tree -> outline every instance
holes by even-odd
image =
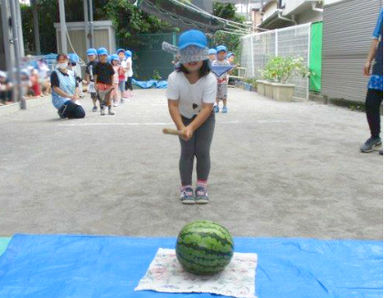
[[[230,51],[232,51],[235,55],[237,59],[240,54],[240,39],[241,35],[228,33],[219,31],[215,33],[213,41],[216,46],[222,44],[226,45]],[[216,16],[239,23],[243,23],[245,20],[243,17],[236,14],[236,9],[234,4],[229,4],[214,2],[213,10],[213,14]]]
[[[105,16],[113,22],[116,32],[118,42],[120,46],[128,47],[132,47],[134,48],[139,46],[138,41],[135,37],[136,35],[146,33],[167,32],[174,31],[174,28],[166,22],[162,21],[158,18],[148,14],[140,10],[134,5],[125,0],[111,0],[113,1],[98,0],[107,2],[104,8],[106,14]]]
[[[141,33],[151,33],[168,31],[172,31],[175,29],[167,23],[154,16],[149,15],[141,11],[135,6],[127,0],[93,0],[94,8],[94,20],[112,20],[114,26],[116,31],[117,39],[121,43],[125,43],[125,46],[130,46],[134,47],[136,42],[134,36]],[[42,53],[57,52],[56,45],[56,31],[54,27],[54,23],[59,21],[58,0],[38,0],[39,24],[39,28]],[[35,50],[33,30],[32,7],[23,4],[22,9],[22,17],[24,42],[29,53],[33,53]],[[66,22],[82,22],[84,19],[82,0],[65,0]]]

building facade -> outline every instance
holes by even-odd
[[[308,23],[312,23],[317,22],[322,20],[322,2],[317,0],[270,0],[263,4],[262,13],[263,17],[262,22],[258,25],[259,31],[282,28],[297,25]]]
[[[322,94],[331,99],[343,99],[356,102],[364,102],[367,88],[368,77],[363,76],[363,70],[370,46],[372,38],[372,34],[376,24],[378,15],[382,6],[381,1],[373,0],[349,0],[345,1],[334,1],[324,7],[324,15],[323,28],[324,32],[323,37]]]

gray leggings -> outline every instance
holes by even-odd
[[[215,116],[213,112],[208,118],[194,133],[192,137],[189,141],[185,141],[180,138],[181,150],[181,154],[179,163],[179,167],[182,185],[192,185],[192,177],[194,158],[196,155],[197,163],[197,180],[208,180],[210,169],[210,147],[214,131],[215,123]],[[185,126],[186,126],[192,122],[194,118],[190,119],[182,117],[182,120]]]

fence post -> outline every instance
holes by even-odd
[[[278,56],[279,51],[278,50],[278,31],[279,30],[275,29],[275,56]]]
[[[307,52],[308,50],[307,59],[307,66],[309,70],[310,65],[310,61],[311,43],[311,24],[309,24],[308,29],[308,43]],[[310,84],[310,80],[307,76],[306,81],[307,79],[306,99],[307,100],[309,100],[309,92]]]
[[[252,78],[255,78],[255,72],[254,57],[255,53],[254,50],[253,35],[254,37],[253,33],[250,38],[251,40],[251,61],[252,73],[251,71],[252,75]]]

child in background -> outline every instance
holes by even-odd
[[[230,64],[231,65],[235,65],[235,57],[234,53],[230,52],[227,54],[227,59]]]
[[[21,69],[20,73],[21,85],[22,94],[21,94],[23,98],[30,96],[30,94],[29,92],[32,85],[30,78],[30,71],[27,69]]]
[[[218,87],[217,93],[216,106],[214,107],[214,111],[216,114],[220,110],[219,105],[220,99],[221,101],[222,99],[223,103],[222,113],[227,113],[227,98],[228,82],[228,78],[229,78],[227,73],[225,73],[217,79]],[[230,64],[227,60],[226,58],[227,54],[227,50],[226,46],[222,45],[221,45],[217,47],[217,59],[211,64],[214,66],[229,66]]]
[[[124,49],[118,49],[117,52],[117,54],[120,60],[119,79],[119,89],[121,96],[120,104],[124,103],[124,101],[128,99],[128,97],[125,91],[126,91],[126,82],[127,78],[126,73],[128,71],[127,66],[126,58]]]
[[[94,71],[96,66],[98,62],[97,59],[97,50],[93,48],[91,48],[87,50],[88,65],[87,63],[85,74],[86,72],[86,80],[88,87],[88,92],[90,93],[93,103],[93,107],[92,111],[97,113],[97,108],[96,103],[98,99],[96,89],[95,90]],[[101,102],[100,104],[100,110],[101,108]]]
[[[230,51],[227,55],[227,59],[230,64],[231,65],[235,67],[239,66],[235,64],[235,54],[231,52]],[[235,85],[235,80],[233,78],[229,77],[228,78],[228,85]],[[229,75],[233,74],[232,73],[232,70],[228,72]]]
[[[127,80],[126,89],[128,92],[128,96],[131,97],[133,96],[133,89],[132,82],[133,72],[132,53],[129,49],[125,52],[126,60],[126,67],[127,71],[126,74]]]
[[[111,54],[111,63],[115,72],[113,76],[113,86],[114,88],[111,95],[112,97],[113,102],[113,106],[116,107],[119,105],[120,99],[119,86],[118,88],[119,82],[119,71],[121,67],[119,64],[120,62],[120,60],[117,54],[113,54],[112,56]]]
[[[42,59],[41,59],[37,61],[39,76],[39,83],[41,86],[42,91],[43,95],[49,95],[51,92],[50,79],[48,75],[49,75],[50,70],[46,62]]]
[[[30,74],[31,88],[33,92],[34,96],[43,96],[41,92],[41,89],[39,81],[39,75],[38,70],[33,68],[32,70],[31,68]]]
[[[12,101],[12,83],[8,80],[7,75],[4,71],[0,71],[0,105],[5,105],[8,101]]]
[[[101,116],[105,115],[105,107],[108,106],[108,115],[115,115],[115,113],[112,109],[111,98],[111,93],[113,90],[113,82],[114,70],[112,66],[108,61],[108,51],[104,48],[99,48],[97,52],[99,56],[99,63],[95,66],[94,77],[96,84],[96,90],[99,98],[101,102]]]
[[[217,89],[217,81],[215,75],[210,70],[208,55],[207,40],[206,36],[201,31],[195,30],[189,30],[180,35],[178,44],[180,57],[180,63],[177,69],[169,75],[167,93],[169,112],[177,128],[180,132],[181,156],[180,155],[179,167],[181,182],[180,199],[183,204],[204,204],[208,203],[207,183],[210,170],[210,147],[213,136],[215,124],[215,115],[212,111],[215,102]],[[195,197],[192,187],[192,174],[195,155],[197,160],[197,186],[195,190]]]
[[[76,80],[78,84],[79,95],[82,99],[84,96],[82,82],[82,76],[80,63],[80,59],[78,55],[74,53],[70,53],[69,55],[68,53],[69,61],[69,69],[74,73]]]
[[[212,48],[210,48],[208,53],[209,55],[209,60],[212,62],[216,60],[216,56],[217,52],[216,49]]]

